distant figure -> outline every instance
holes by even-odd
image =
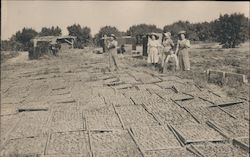
[[[108,54],[109,52],[109,66],[110,70],[114,68],[114,71],[117,71],[118,70],[117,59],[117,48],[118,42],[116,40],[116,36],[113,34],[111,34],[111,41],[109,42],[107,47],[109,51]]]
[[[53,55],[56,56],[58,56],[58,53],[60,46],[56,41],[52,41],[50,45],[50,50],[51,50]]]
[[[167,56],[170,55],[170,51],[173,51],[174,47],[174,44],[171,38],[171,33],[169,32],[167,32],[162,35],[164,35],[162,43],[163,47],[163,50],[161,56],[161,62],[162,70],[164,70],[164,68]]]
[[[108,47],[108,39],[107,35],[104,35],[102,39],[102,43],[103,53],[107,52],[108,50],[107,45]]]
[[[124,54],[124,52],[126,52],[124,44],[122,44],[120,48],[117,50],[118,54]]]
[[[156,68],[158,66],[159,58],[160,57],[158,48],[162,46],[161,45],[157,39],[159,38],[157,34],[154,33],[153,32],[148,40],[148,50],[147,48],[148,52],[148,56],[147,63],[152,65]]]
[[[185,37],[186,33],[185,31],[181,31],[177,34],[179,35],[179,40],[177,42],[177,46],[176,51],[177,57],[178,55],[180,69],[184,71],[189,71],[190,69],[190,65],[189,54],[188,50],[190,47],[190,41]]]

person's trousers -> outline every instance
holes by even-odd
[[[109,52],[109,68],[112,69],[118,69],[118,61],[116,48],[115,50],[111,49]]]

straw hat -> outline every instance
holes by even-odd
[[[152,39],[152,36],[155,36],[156,40],[160,38],[159,37],[156,33],[151,33],[150,36]]]
[[[183,34],[185,35],[186,33],[186,31],[182,30],[183,31],[179,31],[178,34],[178,35]]]
[[[167,32],[163,34],[165,35],[163,36],[167,37],[171,37],[171,33],[169,32]]]
[[[115,38],[116,39],[117,39],[115,35],[113,34],[111,34],[111,37]]]

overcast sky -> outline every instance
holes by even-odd
[[[122,1],[118,2],[112,1],[94,1],[90,2],[78,1],[6,1],[2,1],[1,26],[1,39],[9,39],[16,31],[20,30],[24,27],[31,27],[37,31],[40,31],[43,26],[49,27],[54,26],[59,26],[62,30],[63,35],[68,34],[66,27],[75,23],[90,27],[92,35],[98,32],[101,27],[107,25],[115,26],[122,31],[126,31],[131,26],[135,24],[145,23],[148,24],[154,24],[161,28],[166,24],[170,24],[179,20],[187,20],[191,22],[199,22],[210,21],[218,18],[220,14],[231,13],[236,12],[245,14],[245,16],[249,17],[249,2],[217,2],[213,1],[209,2],[199,2],[193,1],[185,2],[143,1]]]

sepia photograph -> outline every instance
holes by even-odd
[[[0,122],[0,157],[248,157],[249,153],[250,51],[250,36],[249,1],[107,1],[31,0],[1,0],[1,77]]]

